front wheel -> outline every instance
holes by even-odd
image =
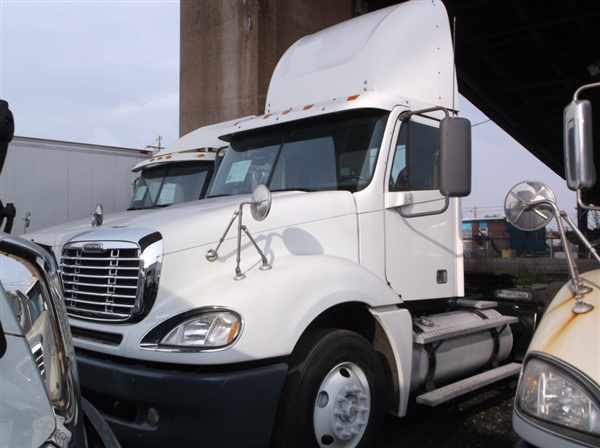
[[[384,414],[384,401],[383,397],[385,377],[382,363],[378,355],[367,340],[358,334],[347,330],[321,330],[306,337],[294,352],[291,369],[283,392],[274,439],[276,447],[329,448],[365,448],[375,446]]]

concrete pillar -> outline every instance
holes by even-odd
[[[273,70],[279,58],[292,43],[301,37],[352,17],[353,11],[353,0],[181,0],[180,89],[180,135],[184,134],[204,125],[253,114],[263,114],[268,85]]]

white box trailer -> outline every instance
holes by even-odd
[[[151,156],[151,151],[109,146],[24,137],[15,137],[9,146],[5,168],[0,179],[0,200],[5,204],[14,202],[16,213],[12,233],[19,234],[40,229],[89,216],[97,203],[101,203],[107,213],[121,211],[127,208],[131,199],[132,183],[136,175],[130,168]],[[28,227],[26,220],[30,217]]]

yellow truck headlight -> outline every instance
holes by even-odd
[[[597,398],[589,388],[576,378],[576,374],[568,372],[568,369],[537,358],[531,358],[528,362],[521,378],[517,394],[517,401],[519,409],[532,416],[562,426],[600,436],[600,407]]]

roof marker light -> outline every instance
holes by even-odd
[[[305,105],[303,108],[303,110],[307,110],[312,108],[314,105],[312,104],[308,104],[310,105]]]
[[[290,108],[286,110],[281,113],[282,115],[286,115],[292,111],[292,108]]]
[[[266,114],[263,116],[263,119],[267,119],[267,118],[271,117],[272,114],[270,113]]]
[[[349,96],[347,97],[347,101],[353,101],[357,99],[361,95],[357,94],[355,95]]]

